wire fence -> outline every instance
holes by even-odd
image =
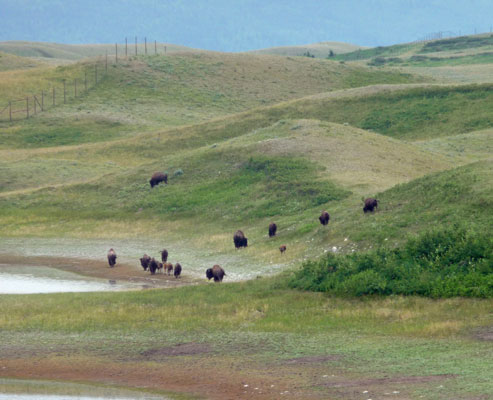
[[[127,37],[124,45],[115,43],[115,54],[110,54],[106,51],[105,55],[100,57],[92,64],[87,64],[83,69],[83,73],[77,77],[73,77],[65,79],[60,79],[50,87],[36,90],[30,94],[19,98],[10,100],[6,103],[0,105],[0,122],[11,122],[23,119],[28,119],[42,112],[68,102],[81,96],[102,81],[108,72],[108,64],[117,64],[122,58],[126,59],[132,56],[140,54],[167,54],[167,45],[158,45],[157,41],[149,42],[144,37],[144,41],[139,43],[136,36],[134,43],[130,43]]]

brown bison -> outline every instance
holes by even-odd
[[[174,267],[174,274],[175,278],[179,278],[181,274],[182,268],[181,264],[180,263],[176,263]]]
[[[238,230],[234,235],[233,239],[234,239],[235,248],[237,249],[243,247],[247,247],[248,245],[248,240],[245,236],[243,232],[240,230]]]
[[[163,270],[163,263],[162,263],[158,261],[157,264],[157,268],[158,272],[161,271],[159,272],[164,273]]]
[[[223,268],[218,265],[214,265],[213,268],[210,268],[206,270],[206,276],[208,280],[212,279],[213,278],[215,283],[216,282],[222,282],[223,278],[226,274]]]
[[[161,252],[161,258],[163,263],[166,263],[168,258],[168,251],[165,249],[164,248]]]
[[[282,255],[286,250],[286,245],[281,245],[279,248],[279,249]]]
[[[166,185],[168,182],[168,175],[164,173],[159,172],[155,172],[152,176],[149,182],[150,182],[151,188],[152,188],[162,182],[164,182]]]
[[[364,207],[363,209],[364,213],[371,212],[372,212],[377,209],[378,205],[378,200],[374,198],[368,198],[364,200]]]
[[[140,261],[142,268],[143,266],[144,271],[148,271],[147,270],[149,266],[150,260],[151,262],[151,257],[146,254],[145,253],[141,259],[140,257]]]
[[[149,264],[149,270],[152,276],[153,275],[155,274],[157,269],[158,269],[159,264],[158,263],[155,259],[153,256]]]
[[[171,275],[172,270],[173,272],[173,267],[172,263],[165,263],[165,267],[164,265],[165,270],[167,273],[167,275]]]
[[[276,236],[277,226],[275,223],[271,223],[270,225],[269,223],[269,237],[271,237]]]
[[[108,262],[108,263],[111,268],[115,266],[116,262],[117,256],[113,248],[111,248],[108,252],[107,256]]]
[[[322,225],[327,225],[330,219],[330,216],[328,212],[327,211],[323,211],[319,217],[319,220]]]

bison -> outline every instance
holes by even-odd
[[[140,257],[140,261],[142,268],[143,266],[144,271],[148,271],[147,270],[149,266],[150,260],[151,262],[151,257],[146,254],[145,253],[141,259]]]
[[[168,251],[165,249],[164,248],[161,252],[161,258],[163,263],[166,263],[168,258]]]
[[[233,241],[234,239],[235,248],[237,249],[243,247],[247,247],[248,245],[248,240],[245,236],[243,232],[240,230],[239,230],[234,234]]]
[[[322,225],[327,225],[330,219],[330,216],[328,212],[327,211],[323,211],[319,217],[319,220]]]
[[[153,257],[150,262],[149,265],[149,270],[152,276],[153,275],[154,275],[159,266],[157,261],[156,261],[154,257]]]
[[[151,188],[152,188],[162,182],[164,182],[166,185],[168,182],[168,175],[164,173],[159,172],[155,172],[152,176],[149,182],[150,182]]]
[[[378,206],[378,200],[374,198],[368,198],[364,200],[364,207],[363,209],[364,213],[371,212],[373,212]]]
[[[163,271],[163,263],[162,263],[158,261],[157,264],[157,270],[161,272],[161,273],[165,273]]]
[[[279,248],[279,249],[282,255],[286,250],[286,245],[281,245]]]
[[[213,278],[215,283],[216,282],[222,282],[223,278],[226,274],[223,268],[218,265],[214,265],[213,267],[206,270],[206,276],[208,280],[209,280]]]
[[[164,265],[165,270],[167,273],[167,275],[170,275],[173,270],[173,266],[172,263],[165,263],[165,267]]]
[[[269,226],[269,237],[271,237],[276,236],[277,226],[275,223],[270,223]]]
[[[113,248],[111,248],[108,252],[107,256],[108,262],[108,263],[111,268],[115,266],[116,262],[117,256]]]
[[[180,263],[176,263],[174,267],[174,274],[175,278],[179,278],[181,274],[182,268],[181,264]]]

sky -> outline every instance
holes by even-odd
[[[276,46],[303,44],[325,41],[341,41],[366,46],[380,46],[418,40],[432,33],[443,31],[452,35],[490,32],[493,24],[493,1],[489,0],[117,0],[0,0],[0,41],[14,40],[41,41],[64,43],[123,43],[126,37],[138,37],[197,48],[222,51],[243,51]]]

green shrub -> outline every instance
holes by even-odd
[[[485,235],[457,227],[447,229],[431,231],[409,239],[403,247],[396,249],[383,248],[360,254],[340,255],[328,254],[318,261],[311,261],[304,263],[299,271],[295,272],[288,282],[291,287],[306,290],[327,292],[339,295],[361,296],[367,294],[385,294],[420,295],[434,297],[493,297],[493,241]]]

